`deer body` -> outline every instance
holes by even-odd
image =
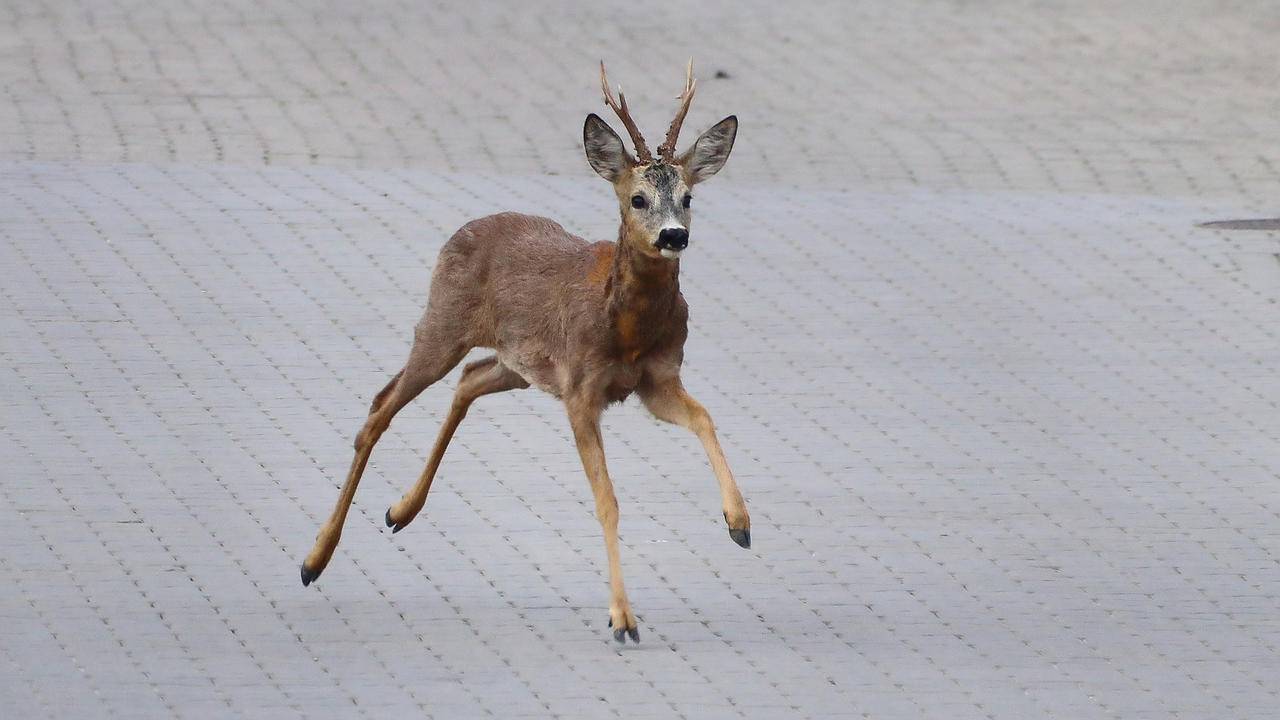
[[[678,266],[668,261],[638,270],[628,257],[626,241],[587,243],[549,219],[506,212],[469,222],[443,246],[432,280],[428,310],[418,325],[418,334],[437,335],[441,325],[452,326],[449,334],[466,346],[494,348],[497,360],[533,386],[562,399],[570,388],[591,387],[612,402],[624,400],[637,387],[646,365],[674,361],[677,369],[686,333],[687,307],[678,289]],[[476,282],[480,278],[501,278],[501,283]]]
[[[721,169],[731,149],[738,122],[731,115],[704,133],[682,157],[674,156],[675,141],[695,85],[688,76],[682,105],[655,162],[631,119],[622,95],[616,104],[604,83],[603,64],[600,71],[607,103],[616,110],[632,137],[639,158],[628,155],[620,138],[596,115],[587,116],[583,140],[591,167],[612,183],[620,203],[621,223],[617,242],[586,243],[549,219],[505,212],[466,223],[443,245],[432,278],[427,307],[415,329],[413,345],[404,368],[375,397],[367,420],[355,439],[355,456],[333,512],[322,526],[300,572],[304,586],[319,577],[336,548],[349,507],[373,446],[400,409],[459,363],[473,347],[492,348],[495,354],[465,366],[446,417],[418,482],[386,511],[386,521],[397,533],[419,513],[449,441],[473,401],[482,395],[534,386],[563,401],[604,532],[610,579],[610,621],[616,640],[638,639],[638,629],[623,588],[617,538],[618,507],[604,459],[599,423],[604,408],[635,393],[657,418],[687,427],[700,438],[720,486],[723,512],[733,541],[749,548],[749,517],[705,409],[684,391],[679,375],[687,331],[687,306],[679,290],[679,256],[688,243],[690,188]]]

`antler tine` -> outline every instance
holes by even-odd
[[[608,86],[603,60],[600,61],[600,73],[602,89],[605,97],[605,102],[615,113],[620,119],[630,136],[635,147],[637,158],[640,162],[646,164],[652,162],[652,156],[641,133],[630,115],[621,86],[618,87],[618,101],[615,102]]]
[[[681,106],[678,111],[670,126],[664,142],[658,149],[659,156],[666,162],[674,162],[674,157],[676,146],[677,138],[693,97],[696,81],[692,76],[692,56],[688,62],[686,73],[686,84],[683,92],[676,98],[681,101]]]

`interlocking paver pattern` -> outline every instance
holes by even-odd
[[[322,2],[108,3],[49,0],[0,7],[0,696],[4,717],[867,718],[1271,718],[1280,704],[1280,435],[1276,428],[1280,233],[1200,228],[1199,222],[1278,215],[1280,12],[1273,3],[837,3],[494,3]],[[701,77],[689,134],[734,111],[744,126],[726,171],[699,191],[682,286],[692,309],[685,384],[711,411],[752,513],[754,547],[744,553],[725,536],[714,480],[697,440],[626,403],[606,414],[606,449],[620,502],[623,567],[643,643],[619,648],[608,639],[605,557],[589,491],[559,403],[532,390],[483,398],[457,433],[421,518],[393,536],[382,513],[417,476],[452,390],[452,375],[402,412],[375,451],[338,552],[321,581],[303,590],[296,568],[333,501],[370,398],[403,362],[439,245],[465,220],[507,208],[549,215],[585,238],[613,238],[616,218],[608,188],[588,170],[577,138],[584,114],[600,110],[595,61],[603,56],[652,137],[664,127],[687,55]]]

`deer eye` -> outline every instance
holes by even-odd
[[[648,205],[646,198],[643,196],[638,194],[632,196],[631,201],[632,208],[643,209]]]
[[[683,208],[687,209],[691,207],[692,196],[689,194],[685,194],[682,199],[682,204]]]

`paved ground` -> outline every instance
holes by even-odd
[[[1280,233],[1201,229],[1201,221],[1279,215],[1280,11],[1274,3],[912,3],[645,3],[469,3],[103,3],[46,1],[0,7],[0,464],[0,699],[10,717],[251,717],[1270,718],[1280,702],[1280,442],[1276,423]],[[612,195],[584,164],[577,135],[585,113],[599,110],[594,61],[604,56],[652,136],[661,134],[688,54],[702,77],[688,135],[733,111],[744,125],[727,170],[699,191],[684,285],[693,313],[685,383],[711,409],[753,515],[753,550],[742,552],[724,534],[713,477],[695,440],[626,404],[607,415],[607,448],[622,507],[623,563],[643,642],[621,649],[607,639],[603,549],[585,480],[557,402],[530,391],[482,399],[458,433],[421,519],[392,537],[381,514],[418,474],[453,378],[403,412],[375,453],[338,554],[320,582],[304,591],[296,570],[333,498],[368,401],[403,360],[438,245],[465,219],[506,208],[549,214],[589,238],[613,236]]]

